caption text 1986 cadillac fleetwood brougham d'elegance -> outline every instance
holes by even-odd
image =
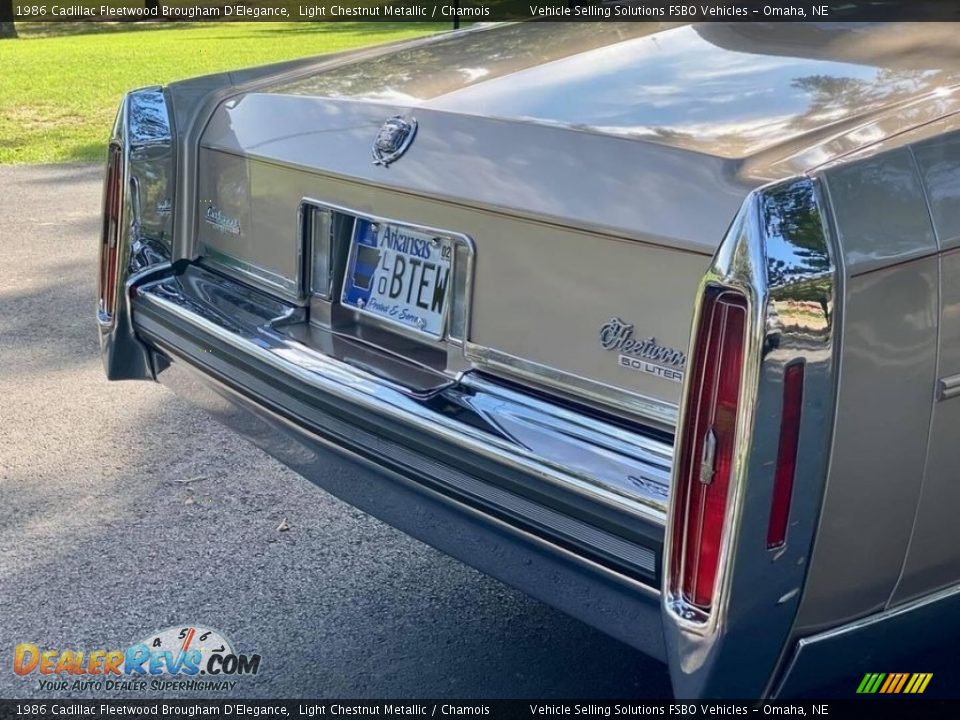
[[[133,91],[124,98],[109,146],[101,252],[98,323],[106,373],[110,379],[155,379],[184,394],[318,485],[408,533],[668,663],[678,697],[793,696],[897,661],[894,655],[956,629],[960,608],[960,442],[960,40],[954,29],[932,25],[710,24],[685,26],[522,23],[490,27]]]

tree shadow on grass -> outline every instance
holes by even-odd
[[[39,165],[85,163],[89,163],[99,168],[105,163],[108,143],[106,136],[103,141],[78,144],[63,148],[63,152],[55,157],[46,160],[28,159],[18,159],[15,154],[0,153],[0,157],[6,157],[5,161],[0,159],[0,167],[7,165],[35,164]],[[9,141],[0,140],[0,150],[19,149],[24,152],[30,149],[30,143],[21,139],[17,139]]]
[[[136,21],[101,22],[91,21],[45,23],[18,23],[18,31],[21,38],[40,38],[114,34],[179,29],[196,29],[212,24],[207,22],[158,20],[142,20]],[[446,22],[415,23],[405,22],[361,22],[324,20],[326,21],[285,23],[283,28],[257,28],[256,35],[286,35],[358,33],[374,36],[396,33],[404,29],[420,28],[438,31],[451,29],[452,23]]]
[[[69,147],[65,156],[61,157],[57,162],[80,163],[95,163],[99,169],[101,164],[105,164],[108,144],[108,138],[106,137],[101,141],[73,145]]]
[[[370,22],[328,21],[305,21],[299,22],[295,25],[282,28],[265,28],[258,31],[258,35],[296,35],[319,34],[337,34],[342,33],[372,35],[395,34],[403,30],[423,29],[437,31],[448,30],[452,27],[452,23],[437,22],[424,23],[398,22]]]
[[[18,31],[21,38],[39,38],[122,33],[163,30],[196,28],[199,23],[195,23],[155,20],[141,21],[98,22],[90,21],[43,23],[26,23],[18,24]]]

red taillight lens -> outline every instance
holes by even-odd
[[[747,304],[743,295],[730,291],[712,290],[706,294],[697,333],[687,402],[688,412],[681,444],[677,497],[674,512],[671,580],[686,602],[707,610],[712,604],[724,530],[734,452],[744,354]]]
[[[122,210],[122,151],[117,145],[111,145],[109,149],[104,201],[103,223],[100,254],[100,273],[99,296],[101,313],[106,317],[112,317],[115,310],[120,227]]]
[[[803,364],[792,364],[786,368],[784,376],[784,390],[778,453],[774,479],[773,494],[767,537],[767,547],[771,549],[781,546],[785,543],[797,457],[803,394],[804,368]]]

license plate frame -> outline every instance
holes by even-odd
[[[452,303],[454,260],[457,237],[423,226],[356,216],[354,220],[344,271],[340,299],[342,305],[385,326],[428,340],[439,341],[445,337]],[[440,309],[435,309],[438,294],[440,298]],[[397,270],[400,262],[404,266],[399,276]]]

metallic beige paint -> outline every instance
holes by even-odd
[[[960,427],[960,401],[953,399],[936,400],[936,393],[930,392],[933,403],[928,455],[923,474],[923,484],[912,535],[899,581],[891,597],[891,604],[895,605],[924,595],[933,590],[955,585],[960,581],[960,527],[955,513],[960,504],[960,443],[957,438]],[[960,304],[960,255],[954,250],[940,258],[942,301],[938,374],[941,378],[960,373],[960,315],[957,311]]]
[[[960,38],[950,24],[713,23],[675,27],[654,23],[608,23],[598,24],[522,23],[448,39],[363,63],[347,63],[330,71],[275,86],[273,93],[354,99],[573,128],[683,148],[716,157],[744,160],[743,173],[765,179],[790,176],[804,162],[808,167],[903,130],[905,120],[886,126],[884,117],[908,109],[917,121],[933,119],[945,89],[960,84]]]
[[[921,180],[909,148],[899,148],[888,152],[839,166],[825,173],[839,239],[843,250],[847,272],[854,275],[936,254],[937,243],[930,223]]]
[[[216,151],[203,150],[200,187],[209,188],[212,204],[239,214],[252,230],[238,237],[218,232],[201,221],[201,241],[226,254],[237,248],[248,259],[273,272],[289,272],[287,261],[295,252],[297,208],[302,197],[322,197],[326,202],[401,220],[449,229],[470,236],[477,246],[470,341],[532,362],[673,405],[679,398],[679,384],[618,366],[616,353],[604,351],[599,345],[599,327],[614,315],[636,324],[637,335],[654,335],[662,346],[686,348],[693,297],[708,258],[703,256],[615,238],[410,195]],[[232,180],[237,177],[250,178],[242,188]],[[569,321],[573,313],[583,322]],[[255,225],[249,218],[261,218]]]
[[[936,361],[936,332],[937,258],[931,257],[849,279],[844,309],[843,345],[833,451],[818,531],[797,620],[797,632],[802,635],[884,609],[894,588],[911,534],[926,452]]]
[[[414,111],[399,105],[253,93],[230,101],[216,111],[202,138],[203,147],[384,188],[568,227],[573,226],[625,239],[661,245],[703,255],[704,268],[743,199],[756,182],[736,178],[736,163],[679,149],[557,127],[546,127],[421,108]],[[372,164],[371,147],[380,125],[388,118],[404,112],[416,117],[419,127],[416,138],[403,157],[386,168]]]
[[[911,540],[898,585],[891,598],[891,604],[896,605],[922,596],[935,589],[956,585],[960,580],[960,526],[956,521],[956,509],[960,503],[960,443],[957,438],[960,425],[960,399],[942,396],[935,390],[930,440],[922,490]],[[940,261],[939,346],[937,376],[939,381],[960,375],[960,253],[960,145],[960,134],[955,123],[944,120],[934,129],[940,134],[920,142],[913,149],[929,203],[938,245],[943,252]]]
[[[957,527],[952,511],[959,499],[956,480],[960,449],[956,441],[957,412],[950,399],[937,401],[939,380],[960,373],[960,355],[957,347],[960,294],[955,277],[960,268],[954,254],[960,240],[960,133],[960,115],[951,115],[871,147],[824,170],[849,274],[845,336],[833,461],[820,530],[797,627],[799,633],[864,616],[960,582]],[[878,408],[878,413],[865,412],[863,408]]]
[[[938,322],[938,263],[936,247],[916,167],[908,150],[898,149],[829,169],[824,175],[847,275],[842,356],[833,452],[819,527],[796,627],[800,635],[884,609],[897,581],[910,538],[926,455],[933,388],[935,383]]]
[[[960,247],[960,117],[951,117],[938,122],[931,129],[939,134],[916,144],[914,154],[922,177],[930,207],[931,216],[940,249],[946,251]]]

